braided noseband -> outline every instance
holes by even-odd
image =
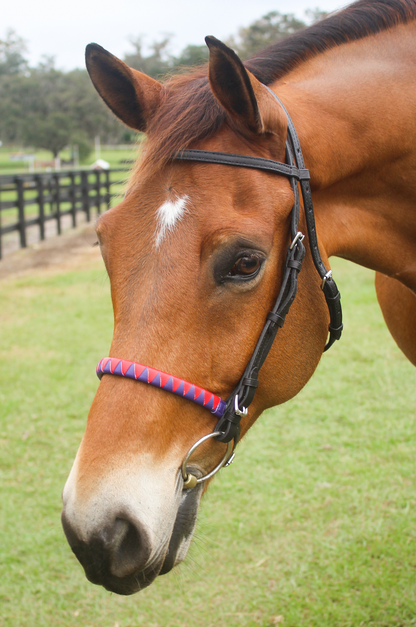
[[[216,395],[196,385],[156,369],[134,362],[122,359],[112,358],[103,358],[97,365],[96,372],[99,379],[105,374],[117,375],[137,381],[143,382],[189,400],[211,411],[211,413],[220,418],[225,412],[226,402]]]

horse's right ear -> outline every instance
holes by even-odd
[[[86,48],[86,66],[91,79],[100,96],[111,110],[128,126],[138,131],[145,132],[154,113],[159,105],[162,86],[159,82],[136,70],[129,67],[122,61],[97,44],[91,43]]]

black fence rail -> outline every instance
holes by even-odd
[[[114,188],[122,184],[127,174],[126,170],[113,169],[91,171],[79,170],[37,174],[0,175],[0,260],[3,253],[2,237],[17,231],[20,247],[25,248],[28,244],[27,232],[31,227],[39,226],[39,240],[45,240],[47,233],[47,222],[56,221],[56,233],[60,235],[64,224],[74,227],[77,226],[77,217],[80,212],[85,214],[85,221],[91,221],[91,210],[95,209],[98,214],[110,207]]]

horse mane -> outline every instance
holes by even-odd
[[[325,19],[276,43],[253,55],[243,64],[261,82],[268,85],[290,72],[303,62],[334,47],[370,36],[400,24],[405,24],[416,19],[416,0],[359,0],[346,8],[329,16]],[[164,84],[162,103],[150,124],[148,130],[149,141],[140,167],[156,169],[164,165],[179,151],[215,134],[226,120],[227,115],[212,94],[208,80],[208,64],[194,70],[180,73],[167,80]]]

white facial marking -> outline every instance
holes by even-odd
[[[176,224],[184,215],[187,211],[187,208],[189,197],[186,195],[175,200],[168,200],[163,203],[156,212],[158,225],[155,242],[156,249],[158,248],[167,234],[173,230]]]
[[[143,466],[137,468],[126,466],[113,470],[106,476],[99,477],[89,493],[83,497],[78,493],[77,486],[79,471],[79,453],[76,458],[63,492],[64,509],[68,521],[80,540],[88,542],[92,536],[107,526],[109,522],[120,516],[120,512],[127,512],[132,521],[137,520],[145,527],[150,541],[151,551],[147,566],[157,561],[166,550],[170,540],[182,493],[177,488],[177,462],[172,462],[172,466],[159,466],[153,457],[142,455]]]

